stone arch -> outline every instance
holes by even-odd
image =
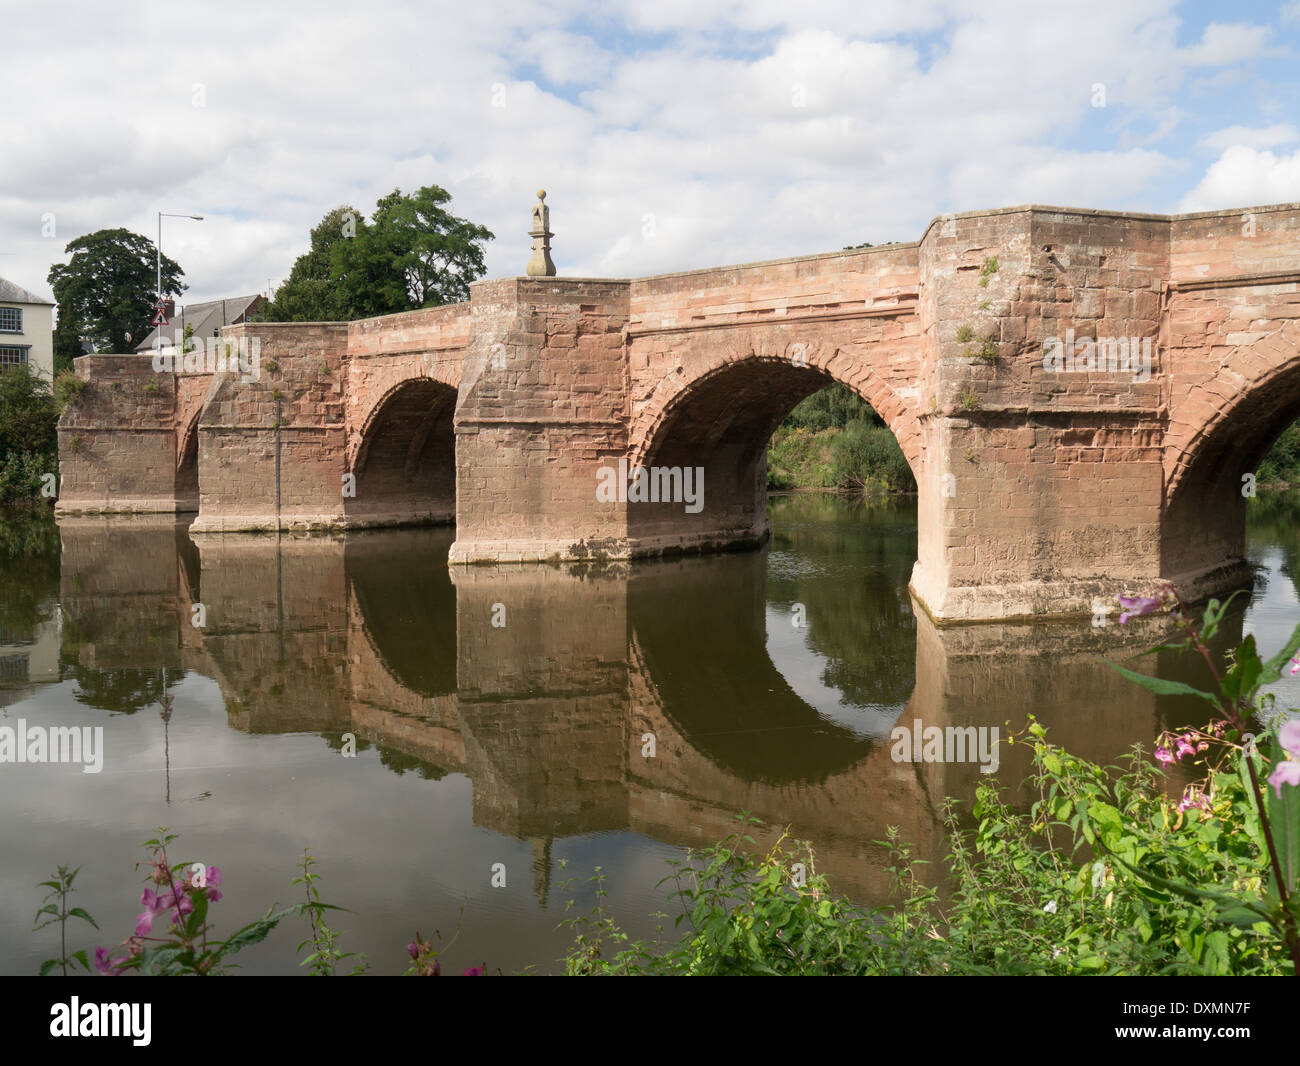
[[[348,470],[355,470],[358,458],[376,418],[398,390],[412,383],[431,382],[445,386],[454,391],[460,387],[459,361],[450,362],[436,358],[436,353],[409,353],[401,355],[352,360],[348,368],[346,385],[347,397],[346,421],[347,429],[346,462]]]
[[[175,493],[178,512],[199,510],[200,495],[198,454],[199,422],[202,411],[200,407],[195,409],[187,424],[182,426],[178,434],[175,479]]]
[[[1172,403],[1165,447],[1165,499],[1162,529],[1162,571],[1166,577],[1240,564],[1245,552],[1245,502],[1243,475],[1252,474],[1282,432],[1300,416],[1300,322],[1290,321],[1265,331],[1251,343],[1234,346],[1213,374]]]
[[[915,475],[919,473],[922,454],[922,431],[917,415],[881,376],[836,349],[822,351],[817,345],[806,345],[800,353],[807,365],[796,366],[794,352],[779,356],[750,353],[711,364],[693,375],[687,375],[681,364],[662,379],[647,402],[634,418],[629,433],[629,464],[644,464],[667,422],[681,405],[690,401],[694,391],[741,367],[766,365],[780,372],[783,380],[788,380],[796,393],[785,411],[773,424],[772,430],[800,400],[826,386],[836,382],[846,385],[870,405],[895,435]],[[800,374],[818,382],[812,388],[800,389]]]
[[[344,511],[349,525],[378,525],[453,521],[455,513],[455,441],[452,424],[457,394],[454,387],[430,377],[415,377],[393,384],[371,407],[349,447],[348,471],[355,476],[355,496],[344,496]]]
[[[772,434],[796,403],[834,382],[843,383],[869,403],[896,436],[919,484],[923,437],[916,416],[880,376],[838,351],[808,344],[795,357],[751,353],[714,363],[691,377],[679,365],[663,379],[635,420],[629,434],[629,468],[702,469],[705,487],[698,514],[688,514],[680,501],[628,504],[628,539],[636,555],[682,548],[696,550],[761,543],[769,531],[766,510],[766,449]]]

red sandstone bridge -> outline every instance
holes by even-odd
[[[468,303],[348,323],[252,324],[226,329],[223,339],[260,341],[260,373],[157,374],[149,356],[88,355],[76,361],[76,374],[92,384],[60,419],[61,514],[198,511],[190,532],[326,530],[455,520],[451,564],[616,559],[759,543],[767,534],[764,457],[771,432],[800,399],[837,380],[872,404],[896,436],[918,481],[918,555],[911,590],[938,622],[1091,614],[1094,603],[1166,578],[1194,598],[1244,581],[1244,479],[1300,410],[1300,203],[1175,217],[1029,206],[940,217],[916,242],[630,280],[524,277],[476,282]],[[624,460],[632,468],[704,468],[703,507],[599,499],[600,470]],[[1149,374],[1094,355],[1118,339],[1152,343]],[[1075,338],[1075,359],[1062,366],[1044,358],[1057,338]]]

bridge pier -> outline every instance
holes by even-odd
[[[451,564],[624,558],[628,555],[626,510],[616,504],[603,504],[597,499],[598,470],[625,457],[627,436],[624,334],[628,320],[629,282],[537,277],[478,282],[472,288],[472,332],[466,352],[454,422],[456,438],[456,539],[450,551]]]

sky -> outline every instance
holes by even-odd
[[[538,188],[546,188],[559,275],[628,277],[836,250],[850,244],[917,240],[935,215],[1028,203],[1167,213],[1300,201],[1300,3],[1177,3],[1166,0],[980,0],[979,4],[923,0],[657,0],[620,4],[557,0],[177,3],[0,1],[5,48],[6,163],[0,176],[0,275],[50,299],[47,272],[77,235],[118,226],[155,238],[158,211],[203,215],[204,222],[164,218],[162,249],[181,264],[190,287],[182,303],[275,290],[308,244],[309,230],[332,208],[346,204],[369,216],[380,195],[436,183],[452,193],[452,212],[491,229],[487,277],[521,275],[528,259],[530,214]]]

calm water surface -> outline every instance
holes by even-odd
[[[75,933],[77,945],[115,944],[131,931],[138,909],[140,843],[162,824],[181,834],[172,856],[221,866],[225,897],[212,913],[224,931],[297,897],[289,884],[305,846],[317,855],[325,899],[352,911],[337,918],[345,949],[367,953],[376,973],[402,972],[413,932],[459,934],[443,967],[554,971],[572,936],[559,927],[568,899],[589,910],[593,869],[606,872],[611,912],[634,936],[653,933],[667,860],[728,834],[742,809],[816,843],[819,866],[837,888],[867,903],[884,898],[886,857],[877,842],[895,824],[926,859],[944,854],[936,813],[945,795],[969,801],[981,776],[978,764],[894,763],[887,738],[894,724],[1019,726],[1034,712],[1060,744],[1107,761],[1170,726],[1199,723],[1200,708],[1138,691],[1104,665],[1155,641],[1151,632],[1080,624],[935,628],[906,591],[917,542],[914,502],[861,505],[819,495],[773,500],[774,538],[762,552],[568,572],[547,568],[446,568],[450,530],[386,531],[339,538],[188,537],[182,524],[154,521],[0,522],[0,723],[104,727],[104,770],[90,775],[73,766],[0,765],[0,970],[29,975],[55,950],[54,930],[30,933],[42,881],[60,862],[83,866],[75,901],[99,918],[103,935]],[[1276,648],[1300,618],[1296,589],[1300,496],[1256,501],[1249,526],[1256,587],[1226,628],[1225,642],[1252,631],[1265,649]],[[246,973],[292,973],[303,928],[295,919],[239,959]],[[998,778],[1014,785],[1027,770],[1019,747],[1004,752]],[[1168,655],[1148,661],[1163,676],[1202,679]],[[1300,681],[1276,686],[1283,705],[1300,705]],[[169,722],[157,703],[165,688],[175,699]],[[491,887],[493,864],[504,864],[506,887]],[[356,758],[343,757],[344,735],[356,737]],[[191,625],[195,602],[207,612],[203,627]],[[645,734],[654,735],[655,757],[642,756]]]

